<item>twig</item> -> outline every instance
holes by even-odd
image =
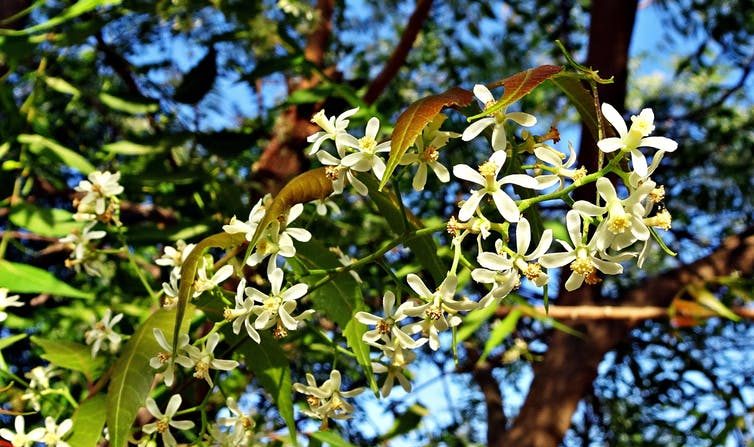
[[[432,0],[418,0],[415,9],[410,17],[399,42],[388,60],[382,70],[371,83],[364,97],[364,101],[369,104],[373,104],[397,74],[399,70],[404,64],[410,50],[413,45],[424,22],[428,16]]]

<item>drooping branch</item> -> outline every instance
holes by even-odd
[[[567,431],[578,403],[590,391],[599,366],[605,354],[616,347],[628,334],[638,321],[634,320],[597,320],[585,321],[573,327],[586,335],[582,339],[559,331],[553,334],[543,361],[534,365],[534,379],[523,407],[512,428],[497,445],[536,446],[556,446]],[[708,256],[695,262],[647,280],[623,295],[621,302],[627,306],[652,306],[667,307],[678,292],[688,284],[697,281],[709,281],[738,272],[743,276],[754,274],[754,228],[749,228],[746,232],[727,238],[719,248]],[[597,304],[599,300],[593,288],[582,288],[564,296],[575,302]]]
[[[416,7],[411,15],[398,43],[390,57],[380,72],[371,83],[364,97],[365,102],[369,104],[373,104],[397,74],[399,70],[404,64],[409,53],[421,29],[423,24],[427,18],[432,4],[432,0],[417,0]]]

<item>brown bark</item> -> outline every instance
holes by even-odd
[[[409,53],[421,29],[424,22],[428,16],[432,4],[432,0],[418,0],[416,6],[398,43],[391,56],[383,68],[370,85],[364,97],[365,103],[372,104],[380,96],[387,86],[397,74],[399,70],[404,64]]]
[[[291,106],[281,114],[273,129],[273,135],[264,149],[260,158],[252,167],[255,176],[265,182],[265,190],[276,194],[289,179],[303,171],[306,161],[303,155],[303,150],[307,144],[306,137],[317,131],[317,127],[310,122],[310,112],[303,112],[298,106]],[[306,60],[322,68],[332,29],[332,17],[334,10],[334,0],[317,0],[318,25],[313,32],[309,35],[304,53]],[[289,92],[312,87],[321,82],[317,74],[312,74],[311,77],[289,82]]]

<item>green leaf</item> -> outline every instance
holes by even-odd
[[[9,262],[0,260],[0,287],[8,288],[11,292],[24,293],[45,293],[53,295],[74,298],[92,299],[93,295],[70,286],[47,271],[25,264]]]
[[[101,102],[108,107],[114,110],[134,115],[151,113],[156,112],[159,108],[159,104],[152,102],[141,102],[131,101],[108,94],[108,93],[103,92],[98,95]]]
[[[129,141],[124,140],[104,145],[102,150],[121,155],[143,155],[160,153],[165,151],[166,147],[142,145]]]
[[[566,73],[550,78],[551,83],[560,88],[577,110],[583,122],[596,142],[599,139],[597,113],[593,96],[583,86],[579,78],[578,78]]]
[[[260,332],[262,343],[258,344],[249,339],[238,348],[236,352],[240,352],[246,359],[245,365],[253,372],[256,378],[262,386],[272,397],[281,415],[288,427],[292,439],[296,440],[296,429],[293,411],[292,390],[292,382],[289,361],[279,344],[268,332]],[[227,337],[235,337],[230,327],[226,326],[223,330]]]
[[[22,30],[0,29],[0,35],[28,35],[48,30],[69,20],[91,11],[98,7],[103,6],[116,5],[120,4],[123,0],[79,0],[60,14],[44,22]],[[45,2],[38,2],[41,4]]]
[[[72,447],[96,447],[101,436],[106,417],[106,396],[103,394],[99,394],[88,398],[81,403],[73,415],[73,428],[72,435],[65,441]]]
[[[451,106],[464,107],[471,103],[473,96],[471,92],[457,87],[454,87],[442,93],[425,97],[411,104],[397,119],[391,138],[391,150],[384,174],[378,189],[382,190],[408,149],[420,134],[426,125],[432,121],[435,116],[441,112],[443,108]]]
[[[27,337],[27,333],[18,334],[11,336],[3,337],[0,341],[0,351]]]
[[[321,442],[327,443],[329,445],[333,447],[355,447],[354,445],[346,441],[337,433],[328,429],[327,431],[320,431],[309,434],[311,435],[309,436]]]
[[[377,393],[378,387],[372,371],[368,347],[361,338],[367,329],[366,327],[352,317],[357,311],[366,310],[363,300],[361,286],[349,273],[345,272],[336,276],[331,280],[309,294],[315,309],[321,312],[334,321],[340,326],[346,339],[348,345],[354,353],[358,362],[361,366],[372,390]],[[307,269],[331,269],[341,266],[338,258],[318,241],[312,240],[305,243],[297,244],[297,252],[295,260],[302,263]],[[299,273],[303,274],[305,269],[299,268]]]
[[[474,310],[466,315],[463,320],[463,325],[458,329],[456,337],[458,343],[462,342],[468,338],[473,334],[487,321],[492,317],[497,309],[497,306],[492,305]]]
[[[485,344],[483,352],[478,362],[484,362],[487,358],[493,349],[500,345],[515,329],[518,321],[522,313],[518,309],[514,309],[502,320],[498,321],[493,328],[489,338]]]
[[[173,335],[172,351],[175,355],[177,348],[177,342],[183,326],[183,319],[192,294],[192,290],[199,264],[205,252],[210,248],[218,248],[227,249],[234,246],[237,246],[245,242],[245,235],[240,233],[236,234],[220,233],[208,237],[199,242],[184,261],[181,267],[180,276],[180,284],[178,298],[175,315],[175,323],[171,331]]]
[[[366,175],[359,177],[368,188],[370,197],[375,203],[391,228],[398,235],[404,234],[408,231],[418,230],[424,227],[423,222],[407,209],[402,207],[397,196],[391,191],[379,191],[375,177]],[[437,244],[430,234],[408,239],[405,243],[416,257],[418,262],[430,273],[434,281],[438,284],[444,279],[447,270],[446,266],[439,260]],[[404,217],[404,210],[407,216]]]
[[[82,228],[84,224],[73,220],[72,213],[61,209],[40,208],[30,204],[20,204],[12,208],[9,217],[10,221],[17,226],[23,228],[41,236],[52,237],[61,237],[69,234]]]
[[[149,359],[162,350],[154,337],[153,332],[155,328],[161,329],[165,335],[168,343],[172,343],[173,326],[175,319],[176,310],[159,309],[140,325],[136,332],[128,341],[123,348],[120,355],[111,368],[114,372],[107,392],[107,425],[110,437],[110,445],[116,447],[126,446],[134,420],[139,409],[144,406],[154,379],[155,370],[149,366]],[[188,327],[182,327],[182,332],[186,331]]]
[[[80,95],[80,91],[75,87],[62,78],[46,76],[45,75],[44,80],[47,86],[58,92],[76,97]]]
[[[333,86],[322,84],[311,88],[305,89],[300,89],[295,91],[286,98],[286,103],[291,104],[302,104],[315,103],[323,100],[329,97],[333,96]]]
[[[480,118],[504,109],[511,104],[519,100],[528,94],[538,86],[545,81],[563,70],[563,66],[543,65],[520,72],[489,85],[490,88],[504,86],[504,91],[502,97],[495,102],[491,107],[487,108],[480,113],[476,115],[469,117],[468,121]]]
[[[30,338],[33,343],[41,347],[45,352],[40,356],[55,365],[65,369],[82,372],[89,382],[95,381],[104,366],[104,358],[100,356],[92,359],[91,348],[82,344],[65,340],[52,340],[35,337]]]
[[[690,294],[697,300],[697,302],[708,308],[717,314],[733,321],[740,321],[740,317],[733,312],[726,306],[711,292],[703,285],[690,285],[687,289]]]
[[[17,136],[17,140],[21,143],[30,145],[30,150],[35,153],[39,153],[41,148],[47,149],[57,158],[66,165],[76,169],[84,174],[88,174],[95,171],[95,167],[85,158],[81,155],[74,151],[61,145],[55,141],[44,137],[40,135],[22,134]]]

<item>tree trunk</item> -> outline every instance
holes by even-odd
[[[553,333],[544,360],[534,365],[534,379],[521,411],[510,430],[499,438],[498,446],[536,447],[557,446],[571,424],[571,420],[578,403],[590,390],[602,357],[626,335],[628,329],[625,323],[607,322],[589,322],[574,328],[586,334],[583,340],[558,331]],[[637,0],[595,0],[592,4],[589,44],[586,65],[598,69],[603,77],[614,76],[614,83],[600,87],[600,100],[621,108],[625,101],[628,72],[628,54],[637,8]],[[570,305],[584,305],[597,304],[600,300],[599,287],[583,287],[572,292],[566,292],[561,288],[557,304]],[[578,162],[592,172],[598,168],[598,150],[587,129],[583,128]],[[579,188],[576,192],[576,198],[589,200],[595,197],[593,188]],[[501,430],[498,426],[487,430]]]

